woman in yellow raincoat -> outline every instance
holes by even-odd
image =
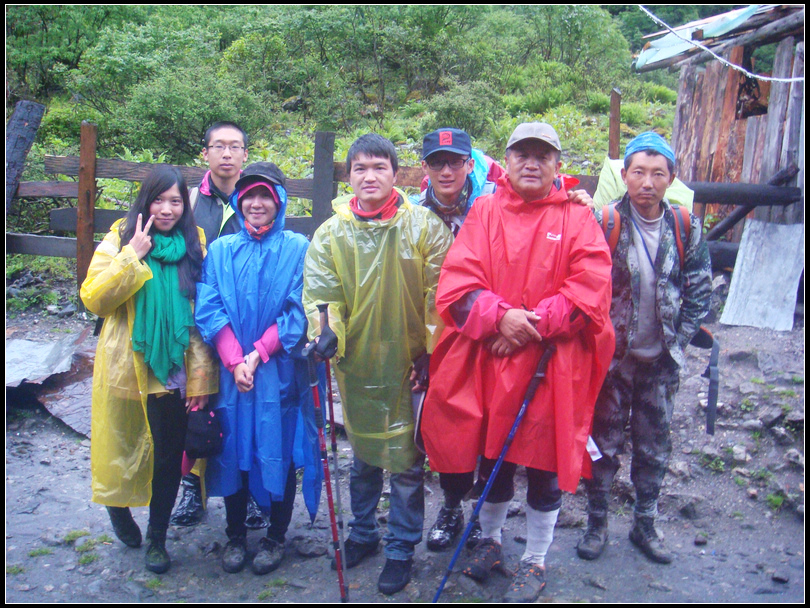
[[[179,486],[188,410],[207,405],[208,396],[218,391],[218,372],[210,348],[203,343],[194,324],[192,305],[204,255],[204,234],[195,225],[184,178],[175,168],[163,167],[153,170],[143,182],[139,195],[125,218],[115,223],[95,252],[80,294],[88,310],[105,318],[95,357],[92,402],[92,433],[91,458],[93,501],[107,506],[116,536],[124,543],[135,548],[141,545],[141,533],[130,512],[130,506],[150,506],[146,568],[159,574],[168,570],[171,562],[164,546],[169,519]]]

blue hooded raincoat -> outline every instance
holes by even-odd
[[[277,324],[281,348],[265,363],[260,363],[254,375],[254,389],[246,393],[239,393],[232,373],[220,362],[220,390],[217,408],[223,419],[224,447],[220,456],[209,459],[206,474],[207,488],[212,496],[230,496],[241,488],[241,471],[249,471],[249,489],[260,506],[267,508],[271,502],[283,500],[285,482],[291,461],[304,468],[303,495],[310,515],[314,519],[319,502],[323,473],[320,463],[317,429],[315,425],[313,395],[309,385],[307,362],[300,354],[307,328],[307,321],[301,301],[304,263],[308,242],[304,236],[284,230],[287,194],[282,186],[274,185],[280,204],[278,214],[270,231],[259,240],[249,235],[245,227],[239,233],[222,237],[213,242],[204,263],[202,283],[198,284],[195,319],[203,339],[213,345],[217,333],[229,323],[244,353],[253,352],[255,343],[271,325]],[[229,202],[244,227],[244,217],[237,204],[239,191],[234,191]],[[323,395],[325,375],[321,364],[319,389]]]

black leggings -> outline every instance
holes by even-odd
[[[563,493],[559,490],[557,473],[526,467],[528,481],[527,502],[533,509],[545,512],[553,511],[561,507]],[[509,501],[514,497],[514,475],[518,465],[507,461],[503,461],[485,502],[494,503],[501,503]],[[440,473],[440,485],[445,493],[446,501],[450,507],[459,504],[464,495],[473,488],[474,472],[453,474]],[[497,461],[482,457],[480,463],[478,485],[483,489]]]
[[[284,544],[286,532],[292,519],[296,489],[296,473],[294,463],[291,463],[288,473],[284,493],[283,501],[272,501],[270,509],[270,524],[267,531],[267,537]],[[241,470],[242,482],[242,488],[235,493],[224,498],[226,510],[226,520],[227,524],[226,533],[229,539],[246,536],[247,530],[245,523],[247,514],[248,494],[248,472]]]
[[[182,457],[184,449],[188,419],[184,400],[177,391],[160,396],[149,394],[147,401],[147,416],[154,447],[154,464],[152,480],[152,497],[150,502],[149,525],[156,530],[166,530],[177,495],[181,479]]]

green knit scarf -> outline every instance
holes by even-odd
[[[156,232],[152,235],[155,247],[143,258],[154,275],[135,295],[135,314],[132,337],[133,349],[144,354],[144,360],[159,381],[165,386],[170,375],[184,366],[184,354],[189,344],[189,329],[194,323],[189,299],[180,292],[177,264],[186,254],[186,244],[181,232],[173,231],[166,235]]]

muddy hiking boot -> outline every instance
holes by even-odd
[[[141,532],[137,524],[134,520],[128,507],[109,507],[108,505],[107,509],[114,532],[118,539],[126,545],[133,548],[141,547],[142,539]]]
[[[501,545],[491,539],[484,539],[474,548],[473,553],[467,561],[462,569],[463,574],[480,582],[485,581],[493,569],[502,569],[503,557]]]
[[[462,507],[460,505],[455,508],[442,507],[435,522],[428,533],[427,548],[431,551],[443,551],[450,547],[459,534],[464,530],[464,516]]]
[[[147,529],[146,539],[148,543],[145,558],[145,563],[147,570],[159,574],[167,572],[171,566],[171,561],[165,547],[167,529],[155,529],[150,526]]]
[[[229,540],[224,549],[221,560],[222,566],[224,571],[230,573],[238,573],[244,568],[245,564],[247,551],[246,544],[246,536],[235,536]]]
[[[368,543],[360,543],[350,538],[344,543],[344,551],[342,555],[342,566],[347,569],[352,568],[359,564],[362,560],[369,556],[377,553],[379,545],[379,541]],[[337,569],[336,560],[333,558],[331,564],[332,571]]]
[[[545,577],[545,567],[521,561],[517,572],[509,589],[503,598],[503,603],[535,603],[546,584]]]
[[[579,557],[586,560],[595,560],[601,555],[606,545],[608,538],[607,517],[596,517],[589,514],[588,526],[584,535],[577,544],[576,549]]]
[[[630,541],[638,547],[651,560],[657,563],[664,564],[668,564],[672,562],[673,556],[665,547],[658,536],[654,526],[654,519],[651,517],[636,517],[634,525],[629,534]]]
[[[465,545],[468,550],[473,550],[481,541],[482,535],[482,531],[480,523],[477,519],[474,523]]]
[[[205,513],[202,498],[201,486],[199,477],[192,474],[183,476],[181,486],[183,490],[181,500],[170,520],[170,524],[177,526],[184,527],[197,525],[202,519]]]
[[[255,574],[260,575],[266,574],[277,569],[283,560],[285,552],[285,544],[269,538],[265,537],[259,540],[258,551],[253,560],[252,565],[252,570]]]
[[[383,569],[378,580],[378,588],[380,592],[386,595],[391,595],[405,588],[411,579],[411,575],[412,559],[402,560],[387,559]]]

